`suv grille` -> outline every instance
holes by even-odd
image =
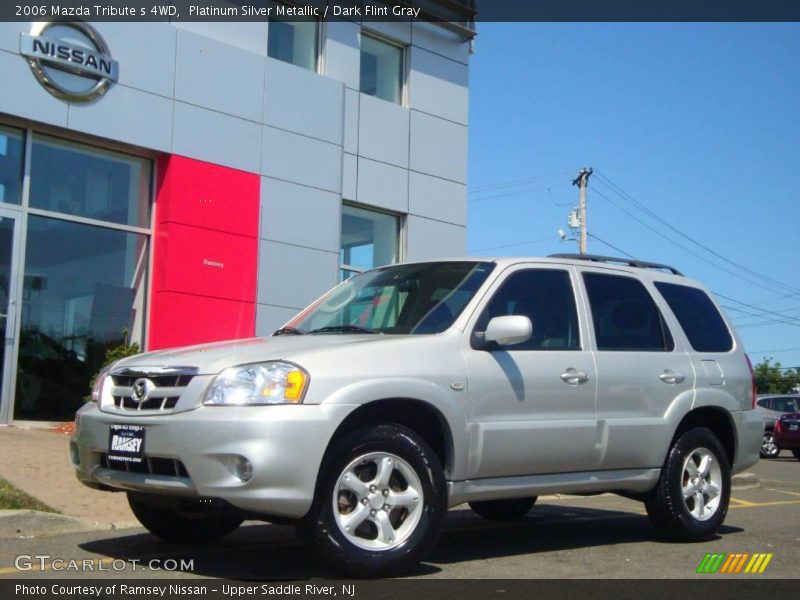
[[[108,454],[102,453],[100,463],[102,468],[120,471],[132,472],[186,478],[190,477],[184,465],[180,460],[168,458],[147,457],[140,463],[135,463],[112,461],[108,461]]]
[[[174,368],[132,369],[125,368],[111,373],[113,385],[111,393],[114,405],[117,409],[137,411],[146,410],[171,410],[176,406],[183,391],[192,379],[196,373],[196,369],[192,368],[178,367]]]

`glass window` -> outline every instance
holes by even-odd
[[[270,2],[271,14],[268,25],[268,56],[312,71],[317,71],[318,43],[318,21],[294,21],[284,15],[287,5],[277,2]]]
[[[399,259],[399,217],[390,214],[367,210],[348,205],[343,205],[342,212],[340,260],[342,265],[340,276],[342,280],[363,271],[395,262]]]
[[[687,286],[656,281],[655,286],[665,299],[685,333],[693,349],[699,352],[729,352],[733,346],[733,341],[729,331],[722,317],[712,301],[703,290]]]
[[[490,319],[498,316],[523,315],[530,319],[533,327],[533,335],[528,341],[514,346],[510,350],[571,350],[580,349],[579,327],[574,296],[569,274],[565,271],[557,270],[536,269],[516,272],[508,276],[485,309],[476,326],[476,331],[484,332]]]
[[[22,420],[70,421],[90,391],[90,381],[100,368],[108,349],[133,341],[141,344],[142,338],[147,272],[147,236],[110,229],[31,215],[28,220],[21,318],[21,330],[14,418]]]
[[[134,226],[149,227],[150,161],[35,134],[33,142],[31,170],[30,206],[41,209],[67,214]]]
[[[21,204],[21,194],[23,167],[23,133],[18,130],[0,126],[0,203]]]
[[[492,271],[493,265],[489,263],[462,261],[457,262],[422,263],[392,266],[356,275],[340,285],[308,310],[303,312],[287,325],[287,330],[296,333],[354,333],[427,334],[442,332],[452,324]]]
[[[797,412],[798,408],[798,404],[796,399],[783,397],[779,397],[777,398],[773,398],[772,401],[771,409],[779,412],[783,412],[792,413]]]
[[[584,272],[583,276],[591,308],[598,350],[670,351],[675,347],[671,335],[653,299],[640,281],[629,277]]]
[[[403,72],[403,48],[362,33],[361,37],[360,92],[392,102],[402,104]]]

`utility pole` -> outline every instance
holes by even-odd
[[[581,168],[577,178],[571,183],[578,186],[580,197],[578,211],[579,229],[580,227],[579,240],[579,251],[581,255],[587,254],[587,236],[586,197],[586,190],[588,186],[588,180],[593,172],[593,168]]]

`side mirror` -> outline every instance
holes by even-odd
[[[501,316],[492,318],[488,323],[484,337],[485,343],[494,342],[501,346],[508,346],[522,343],[530,339],[532,335],[532,324],[530,319],[526,316],[511,315],[513,316]]]

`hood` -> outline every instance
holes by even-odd
[[[273,360],[291,360],[293,356],[303,352],[322,348],[364,343],[374,343],[393,337],[379,334],[307,334],[243,339],[169,349],[140,354],[119,361],[114,367],[135,367],[144,370],[155,367],[196,367],[201,375],[217,374],[224,369],[236,365]]]

